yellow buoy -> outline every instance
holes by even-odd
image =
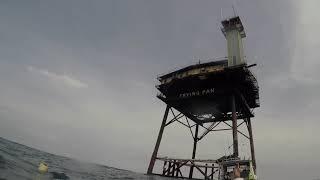
[[[48,172],[48,165],[46,163],[42,162],[40,162],[38,169],[39,173],[43,174],[47,172]]]

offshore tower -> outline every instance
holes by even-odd
[[[226,180],[238,177],[248,178],[252,171],[256,171],[256,165],[253,136],[251,120],[254,116],[253,109],[260,106],[259,99],[259,89],[257,81],[255,77],[249,68],[255,65],[247,65],[244,57],[242,39],[246,36],[243,25],[239,17],[237,16],[221,21],[222,31],[227,41],[228,55],[226,59],[204,63],[200,63],[188,66],[170,73],[158,77],[160,84],[156,86],[160,93],[156,96],[166,103],[166,108],[154,150],[148,167],[147,174],[154,174],[164,176],[195,179],[195,171],[198,171],[197,179],[213,179]],[[191,134],[193,138],[193,149],[191,158],[182,159],[163,157],[158,156],[158,152],[165,127],[172,124],[174,122],[178,122],[190,129]],[[196,158],[197,143],[209,133],[219,131],[231,131],[233,141],[232,146],[234,151],[231,155],[202,160]],[[251,159],[240,159],[239,154],[238,135],[241,135],[249,140],[250,149]],[[154,172],[154,167],[157,162],[163,162],[162,172]],[[238,127],[246,125],[247,132],[241,132]],[[168,120],[168,113],[171,113],[173,118]],[[229,128],[221,128],[222,125]]]

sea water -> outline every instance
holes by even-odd
[[[164,180],[169,178],[167,178],[156,176],[149,176],[129,171],[95,164],[82,162],[72,159],[48,153],[38,150],[16,143],[7,140],[0,137],[0,180],[44,180],[59,179],[82,180],[100,180],[107,179],[105,180],[119,179],[117,180],[126,179],[149,180]],[[38,173],[38,166],[41,161],[48,163],[49,167],[49,172],[45,174]]]

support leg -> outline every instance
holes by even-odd
[[[192,159],[195,159],[197,145],[198,139],[198,134],[199,124],[197,124],[196,127],[194,139],[193,151],[192,155]],[[189,175],[189,179],[192,179],[194,166],[191,166],[190,169]]]
[[[235,97],[233,94],[231,98],[232,115],[232,122],[233,138],[233,154],[236,158],[237,157],[239,156],[238,147],[238,143],[237,124],[236,107]]]
[[[250,138],[250,145],[251,153],[252,163],[254,167],[254,168],[256,172],[256,167],[255,152],[254,147],[253,134],[252,130],[251,119],[249,118],[247,119],[248,125],[248,130]]]
[[[162,137],[166,122],[168,115],[168,113],[170,108],[171,107],[167,106],[165,112],[162,123],[160,129],[155,147],[151,158],[147,172],[147,174],[152,174],[155,162],[157,157],[158,151],[161,141]]]
[[[208,166],[207,168],[208,164],[205,164],[206,168],[205,166],[205,178],[207,180],[209,178],[206,178],[208,175],[208,171],[207,173],[208,169]]]

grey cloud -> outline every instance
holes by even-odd
[[[27,69],[28,71],[38,73],[40,75],[45,76],[50,79],[48,80],[60,81],[67,85],[71,87],[80,88],[86,88],[89,86],[86,83],[82,82],[79,80],[69,76],[65,74],[61,75],[51,72],[45,69],[42,69],[36,68],[32,66],[27,66]]]
[[[316,128],[319,124],[317,117],[319,104],[318,53],[319,39],[316,35],[319,24],[315,21],[318,17],[316,0],[298,1],[285,0],[258,1],[242,0],[217,2],[207,0],[194,2],[190,0],[137,1],[35,1],[24,2],[1,1],[0,18],[2,39],[0,45],[0,109],[1,122],[0,135],[43,150],[108,165],[144,172],[152,150],[164,109],[164,104],[156,98],[155,79],[158,74],[204,59],[226,56],[225,38],[219,30],[221,7],[225,16],[232,13],[232,4],[234,4],[237,12],[242,18],[248,36],[245,41],[245,52],[249,63],[259,63],[254,70],[257,76],[261,90],[261,108],[255,110],[254,128],[260,177],[264,179],[313,179],[317,176],[320,159],[310,155],[318,153],[320,147]],[[161,155],[189,156],[191,146],[188,131],[182,128],[169,127],[166,132],[160,151]],[[226,149],[222,148],[230,143],[230,137],[226,134],[212,134],[199,146],[199,157],[210,158],[223,155]],[[179,147],[171,147],[178,142],[185,142]],[[298,171],[302,168],[309,170],[304,172]],[[296,162],[304,162],[298,167]]]

